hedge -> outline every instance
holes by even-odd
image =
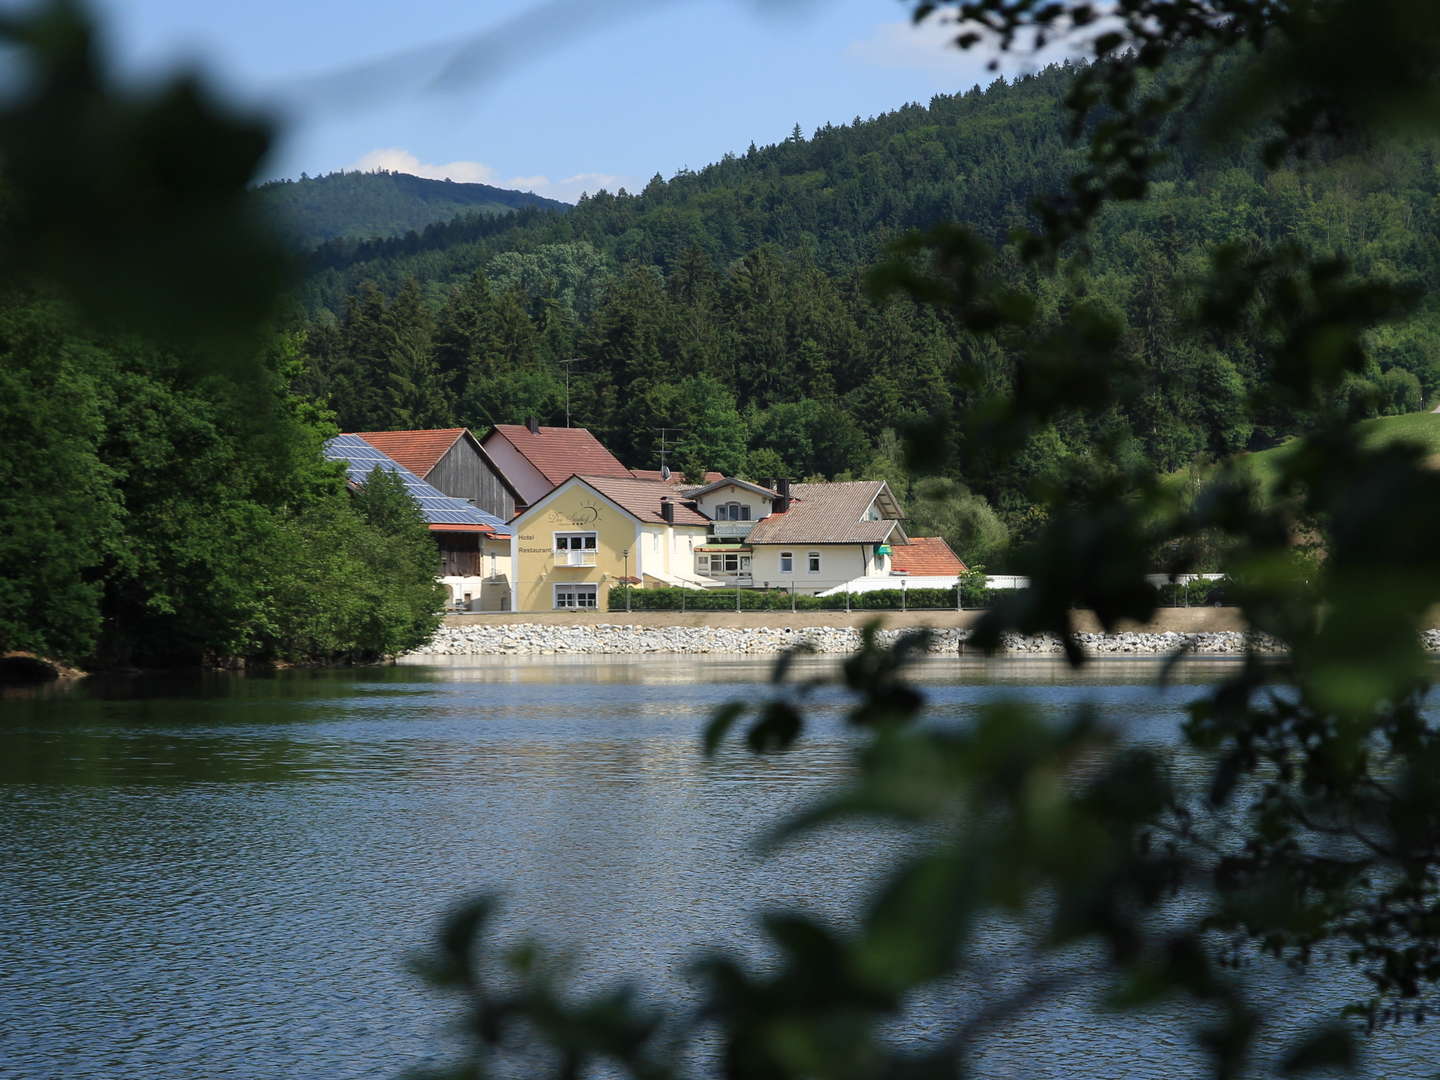
[[[737,610],[737,592],[740,611],[792,611],[792,597],[789,591],[723,588],[700,591],[673,587],[642,589],[625,586],[612,586],[609,591],[610,611],[627,610],[627,596],[631,611]],[[955,609],[957,590],[932,588],[901,589],[897,588],[849,594],[848,607],[852,610]],[[844,594],[824,597],[796,593],[793,598],[793,610],[847,610],[847,598]],[[986,606],[992,590],[965,587],[964,606],[968,608]]]
[[[626,610],[629,596],[629,611],[737,610],[737,590],[740,611],[763,611],[867,610],[953,610],[956,606],[956,590],[952,588],[886,589],[826,597],[798,593],[794,597],[785,589],[743,589],[727,588],[700,590],[671,587],[643,589],[620,585],[609,589],[609,610]],[[1158,604],[1163,607],[1204,606],[1226,602],[1226,590],[1232,585],[1228,578],[1159,586]],[[996,591],[966,583],[963,589],[963,606],[968,609],[988,607]]]

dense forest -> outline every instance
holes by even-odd
[[[66,304],[35,294],[12,293],[0,299],[0,426],[7,444],[0,466],[0,652],[16,648],[104,667],[187,665],[202,662],[374,660],[425,641],[439,620],[434,545],[415,505],[400,484],[384,473],[350,495],[340,466],[321,457],[321,443],[335,429],[325,414],[287,390],[300,366],[295,341],[279,337],[237,370],[132,334],[97,334]]]
[[[385,170],[371,171],[343,171],[316,177],[301,176],[299,180],[278,180],[261,185],[255,194],[262,207],[279,222],[287,238],[306,250],[327,242],[397,236],[463,215],[501,216],[525,207],[564,212],[570,205],[533,194],[480,184],[433,180]]]
[[[347,429],[563,420],[566,390],[560,361],[572,359],[571,412],[634,467],[657,467],[665,436],[672,464],[794,476],[902,475],[896,433],[950,416],[1013,383],[1016,363],[1003,340],[974,338],[935,306],[875,297],[866,274],[899,235],[948,219],[965,223],[991,242],[1030,222],[1033,199],[1062,185],[1083,159],[1067,136],[1062,101],[1076,70],[1058,65],[1035,75],[814,132],[666,179],[656,176],[641,193],[593,194],[566,215],[522,211],[503,219],[464,217],[398,239],[322,246],[314,253],[304,293],[311,319],[307,389],[330,403]],[[1224,342],[1192,332],[1193,282],[1208,271],[1217,244],[1253,250],[1288,238],[1316,252],[1342,252],[1356,271],[1394,279],[1433,279],[1440,156],[1428,142],[1381,150],[1358,145],[1319,159],[1263,168],[1255,139],[1217,153],[1177,139],[1149,199],[1107,208],[1084,249],[1068,252],[1059,276],[1017,266],[1009,271],[1054,326],[1079,306],[1123,340],[1128,376],[1144,384],[1121,409],[1036,430],[1027,447],[998,461],[953,426],[940,491],[992,507],[1015,539],[1033,529],[1032,484],[1059,460],[1087,454],[1103,436],[1167,470],[1275,443],[1306,426],[1302,414],[1247,407],[1268,380],[1262,329]],[[1440,390],[1440,327],[1431,311],[1374,341],[1372,370],[1347,382],[1344,390],[1357,417],[1418,409]]]

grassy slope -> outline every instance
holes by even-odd
[[[1431,454],[1440,454],[1440,414],[1422,412],[1379,418],[1362,422],[1359,427],[1368,446],[1381,446],[1404,440],[1418,443],[1426,447]],[[1288,454],[1292,453],[1295,444],[1293,440],[1271,449],[1242,456],[1239,461],[1254,474],[1265,492],[1272,490],[1279,474],[1280,467]]]

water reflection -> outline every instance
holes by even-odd
[[[761,760],[734,749],[707,763],[696,752],[700,724],[719,698],[760,693],[769,662],[669,656],[631,660],[550,657],[527,660],[89,682],[0,700],[0,901],[8,917],[0,923],[0,1076],[121,1080],[389,1077],[444,1050],[446,1018],[403,968],[404,956],[424,944],[440,909],[478,888],[505,892],[508,931],[531,930],[581,949],[596,979],[630,975],[684,997],[683,966],[702,944],[754,951],[748,916],[761,907],[803,907],[839,922],[896,852],[896,837],[877,830],[827,835],[761,862],[753,843],[770,824],[846,773],[854,736],[842,726],[837,698],[821,696],[810,735],[796,753]],[[962,723],[985,703],[1018,696],[1057,714],[1091,700],[1138,741],[1173,745],[1184,704],[1229,664],[1199,660],[1182,665],[1176,686],[1154,690],[1155,662],[1102,661],[1079,675],[1049,659],[985,663],[945,658],[919,668],[939,723]],[[1091,1030],[1076,1003],[1016,1022],[984,1051],[987,1076],[1168,1076],[1185,1029],[1124,1020]],[[1418,1076],[1436,1046],[1389,1034],[1376,1045],[1374,1075]],[[918,1002],[906,1037],[922,1038],[952,1015],[955,997]],[[1276,1001],[1297,1013],[1315,1002],[1274,975]],[[990,943],[993,960],[1024,944],[1013,928]]]

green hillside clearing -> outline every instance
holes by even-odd
[[[1366,446],[1379,447],[1403,441],[1417,443],[1423,446],[1432,454],[1440,454],[1440,414],[1429,412],[1419,412],[1365,420],[1358,425]],[[1298,439],[1292,439],[1280,445],[1267,450],[1240,456],[1237,460],[1254,475],[1264,491],[1272,491],[1278,480],[1281,467],[1287,456],[1293,453],[1298,445]]]

